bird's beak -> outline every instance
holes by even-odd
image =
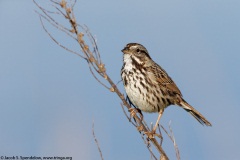
[[[121,50],[123,53],[127,53],[128,49],[127,45],[126,47],[123,47],[125,48]]]

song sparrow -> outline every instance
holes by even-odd
[[[121,75],[123,82],[128,98],[133,105],[142,111],[147,112],[160,112],[155,126],[153,130],[155,131],[164,109],[170,105],[176,105],[181,107],[191,114],[199,122],[208,126],[211,126],[211,123],[199,112],[190,105],[184,100],[180,91],[172,79],[168,75],[165,70],[161,68],[158,64],[153,61],[148,53],[147,49],[143,45],[136,43],[130,43],[121,51],[124,53],[123,58],[123,65],[121,71]]]

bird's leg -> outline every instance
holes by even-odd
[[[152,131],[154,133],[156,133],[156,130],[159,124],[159,122],[162,116],[164,109],[161,109],[159,112],[158,118],[154,127]]]
[[[156,133],[156,129],[158,128],[159,122],[162,116],[164,109],[161,109],[159,112],[158,118],[154,127],[152,131],[150,132],[145,132],[146,135],[150,138],[154,138],[154,136],[156,136],[162,139],[162,136],[161,135]]]

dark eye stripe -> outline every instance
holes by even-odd
[[[151,60],[151,58],[147,51],[145,50],[141,50],[141,53],[144,54],[145,54],[145,56],[149,57]]]

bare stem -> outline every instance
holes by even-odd
[[[103,86],[107,89],[115,93],[119,97],[122,102],[121,105],[125,114],[127,118],[136,128],[141,134],[141,136],[147,146],[150,153],[154,159],[157,159],[153,152],[150,148],[150,141],[156,149],[160,154],[160,160],[168,160],[168,157],[162,147],[155,137],[148,137],[145,133],[151,131],[142,117],[134,111],[135,114],[131,114],[135,120],[135,122],[131,121],[131,117],[128,116],[124,109],[125,106],[128,111],[131,107],[129,103],[125,99],[123,94],[122,94],[108,74],[104,64],[101,59],[100,53],[98,49],[96,41],[89,30],[88,27],[78,24],[74,15],[73,9],[76,3],[76,0],[72,1],[60,0],[48,0],[53,3],[53,7],[56,11],[48,11],[42,7],[34,0],[33,1],[42,13],[37,12],[40,17],[41,24],[44,30],[55,43],[64,49],[72,53],[77,55],[82,58],[87,62],[89,69],[93,77]],[[46,20],[50,24],[59,30],[66,33],[66,35],[74,39],[79,45],[82,54],[75,52],[59,43],[52,35],[45,26],[42,20]],[[70,23],[71,29],[68,29],[61,24],[56,21],[53,17],[57,13],[58,17],[60,15]],[[101,151],[97,140],[95,136],[94,129],[94,122],[93,124],[93,135],[102,159],[103,160],[102,152]],[[91,43],[87,44],[86,40]]]
[[[92,132],[94,139],[95,142],[98,148],[99,153],[102,160],[104,160],[100,146],[97,139],[95,135],[94,126],[94,122],[93,120],[92,128]]]
[[[175,139],[171,126],[171,122],[170,120],[168,127],[170,131],[170,134],[161,124],[161,127],[168,136],[173,143],[176,155],[177,160],[178,160],[182,159],[180,157],[180,153]]]

